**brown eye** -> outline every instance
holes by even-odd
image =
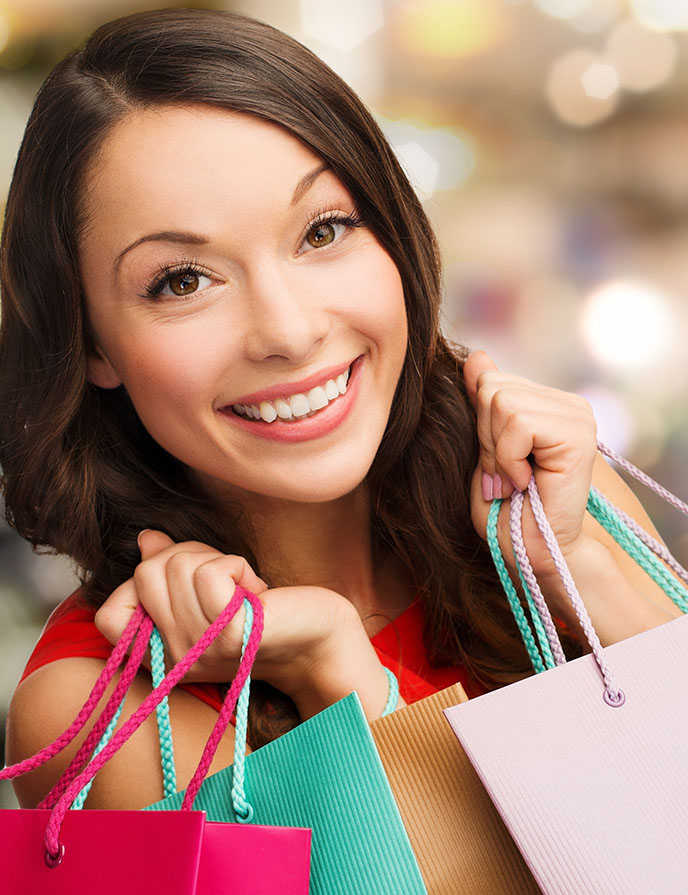
[[[170,276],[169,281],[169,287],[173,294],[180,296],[187,295],[196,291],[199,286],[199,276],[190,272],[183,272]]]
[[[335,238],[335,230],[332,223],[324,222],[313,227],[308,233],[306,237],[309,244],[315,248],[330,244]]]

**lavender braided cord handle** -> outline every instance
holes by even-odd
[[[54,741],[34,755],[16,764],[8,766],[0,771],[0,780],[13,779],[33,771],[50,760],[66,748],[83,728],[90,718],[121,663],[130,645],[137,633],[145,617],[145,612],[142,606],[138,606],[113,650],[101,674],[94,685],[89,696],[69,728]]]
[[[223,709],[223,716],[227,704],[229,717],[242,687],[250,671],[259,646],[263,619],[262,605],[257,597],[237,585],[229,603],[196,643],[166,676],[161,684],[154,689],[103,749],[72,782],[53,809],[45,833],[46,857],[55,862],[59,861],[64,851],[59,839],[62,824],[66,813],[73,800],[80,791],[135,732],[163,699],[184,676],[192,666],[232,619],[245,598],[251,603],[256,621],[236,675],[227,695]],[[210,762],[206,764],[207,756],[205,750],[199,769],[204,764],[206,772]],[[192,802],[185,797],[183,808],[188,811]]]
[[[551,613],[542,593],[528,557],[522,535],[522,515],[524,503],[524,493],[516,490],[512,496],[510,504],[510,531],[513,550],[516,556],[520,569],[529,588],[534,602],[546,633],[548,642],[556,665],[566,664],[566,659]]]
[[[618,466],[623,469],[630,475],[643,484],[671,505],[688,517],[688,505],[675,495],[662,486],[641,470],[610,448],[598,441],[596,446],[600,452]]]
[[[549,550],[566,592],[577,616],[599,669],[605,685],[604,698],[609,706],[618,707],[624,704],[625,696],[616,683],[612,672],[605,658],[602,646],[573,579],[544,510],[533,475],[528,486],[531,508],[539,529]],[[535,576],[525,550],[521,523],[512,532],[515,548],[519,550],[519,557],[525,555],[524,575]]]

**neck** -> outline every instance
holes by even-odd
[[[369,634],[373,634],[407,607],[413,599],[413,590],[398,562],[388,554],[381,556],[374,555],[371,531],[371,510],[367,485],[363,483],[353,491],[333,501],[313,505],[251,495],[250,501],[242,502],[249,543],[257,559],[259,574],[272,587],[288,585],[314,585],[332,590],[346,597],[356,606]]]

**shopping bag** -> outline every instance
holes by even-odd
[[[259,823],[312,828],[311,895],[426,895],[426,889],[357,694],[353,693],[246,757],[246,798],[253,808],[253,820]],[[209,820],[232,821],[237,816],[232,790],[235,765],[206,778],[194,804],[206,812]],[[152,812],[180,807],[183,794],[178,794],[149,807]],[[241,722],[237,708],[237,728]]]
[[[688,732],[684,695],[688,679],[688,617],[683,617],[602,649],[545,516],[533,479],[528,489],[531,505],[592,650],[590,654],[511,685],[444,712],[542,889],[548,895],[685,895],[688,876],[688,849],[684,840],[688,821],[688,778],[685,773],[685,743]],[[548,640],[557,655],[556,630],[532,574],[518,529],[523,496],[512,496],[512,539]]]
[[[442,713],[443,709],[468,700],[460,684],[455,685],[372,722],[371,730],[423,876],[429,895],[537,895],[540,891],[476,773]]]
[[[262,627],[262,606],[255,596],[237,587],[230,603],[185,657],[176,665],[98,754],[79,771],[72,766],[47,799],[53,807],[0,811],[0,863],[5,883],[2,891],[16,895],[79,895],[163,892],[167,895],[284,895],[308,895],[310,830],[208,822],[204,811],[190,810],[248,675],[259,644]],[[245,646],[238,671],[179,810],[157,814],[141,811],[88,811],[68,810],[78,793],[146,719],[237,612],[243,601],[247,609]],[[10,779],[33,770],[65,748],[85,726],[127,649],[134,642],[130,657],[106,708],[85,742],[95,743],[109,721],[110,711],[131,684],[148,645],[153,624],[139,606],[81,712],[69,730],[38,755],[0,772],[0,778]]]

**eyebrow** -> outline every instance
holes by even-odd
[[[330,170],[328,163],[323,163],[301,178],[294,191],[290,204],[293,206],[298,203],[320,175],[326,171]]]
[[[114,269],[116,273],[125,255],[138,246],[147,242],[162,242],[183,243],[189,245],[205,245],[209,243],[209,238],[187,231],[161,231],[140,237],[123,249],[116,257],[114,261]],[[323,163],[302,177],[296,186],[290,203],[292,207],[298,204],[320,175],[329,169],[329,164]]]

